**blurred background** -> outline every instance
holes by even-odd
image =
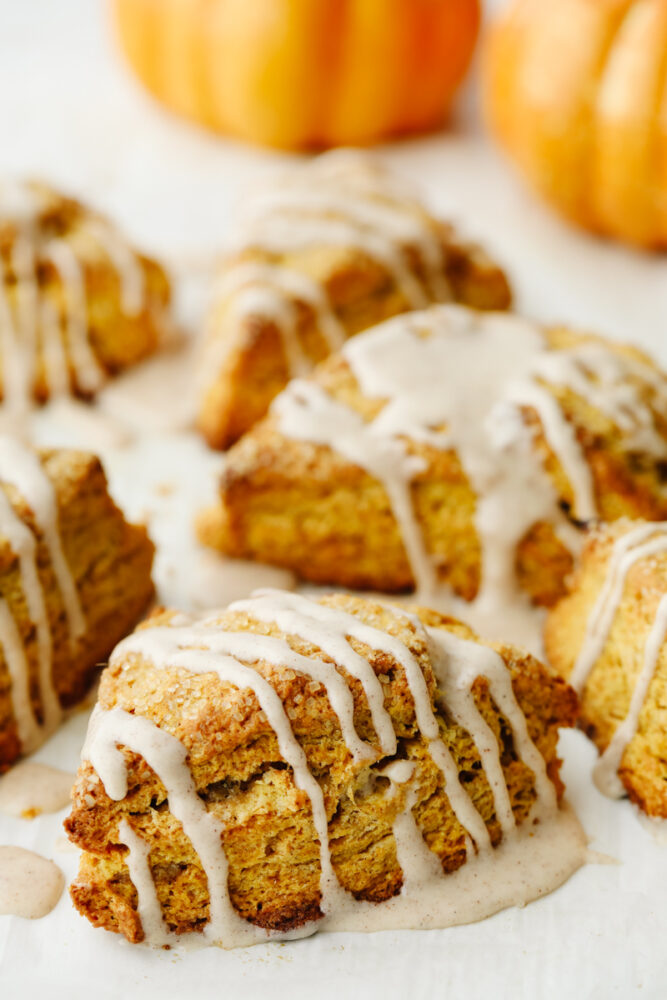
[[[145,91],[120,50],[118,26],[107,0],[0,0],[0,173],[45,178],[106,210],[145,248],[168,260],[182,261],[220,252],[228,239],[235,206],[244,187],[298,154],[278,152],[213,133],[172,113]],[[427,135],[378,145],[377,153],[424,188],[434,207],[495,253],[511,274],[521,310],[540,319],[568,321],[615,337],[645,344],[667,360],[667,265],[665,256],[602,240],[572,227],[537,198],[512,168],[483,125],[479,108],[480,56],[489,19],[509,6],[501,0],[484,3],[481,36],[463,85],[457,94],[447,127]],[[558,63],[574,65],[574,52],[558,53]],[[171,30],[177,40],[182,27],[176,20]],[[140,0],[125,0],[125,8]]]

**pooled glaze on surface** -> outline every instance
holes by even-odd
[[[54,863],[31,851],[18,847],[0,845],[0,915],[7,915],[33,919],[44,917],[53,910],[60,898],[65,884],[63,873]]]
[[[69,803],[71,790],[75,779],[75,775],[47,765],[30,761],[23,761],[13,766],[11,770],[0,779],[0,813],[22,818],[33,818],[41,814],[57,812]]]

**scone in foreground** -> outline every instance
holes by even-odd
[[[98,459],[88,454],[64,450],[33,453],[13,439],[1,437],[0,442],[0,773],[21,754],[34,750],[55,728],[65,708],[73,705],[85,695],[95,673],[116,643],[133,628],[153,596],[151,577],[153,547],[143,528],[128,524],[108,493],[104,473]]]
[[[264,591],[208,618],[192,619],[170,611],[157,615],[119,646],[104,673],[66,825],[70,838],[85,851],[71,892],[75,905],[93,924],[123,933],[129,940],[165,944],[186,932],[203,932],[203,940],[228,947],[265,940],[268,934],[299,936],[325,927],[438,926],[446,905],[450,923],[478,918],[556,887],[583,861],[581,829],[558,804],[562,791],[556,747],[559,726],[573,725],[578,705],[573,691],[526,653],[478,641],[466,626],[424,609],[405,610],[344,595],[312,599],[279,591]],[[478,881],[461,896],[456,879],[469,868]],[[443,886],[437,904],[424,894]],[[510,851],[520,852],[523,862],[510,865]]]
[[[648,815],[667,819],[667,522],[654,524],[624,520],[592,532],[568,596],[549,614],[545,637],[547,653],[554,667],[581,692],[581,725],[602,753],[595,771],[596,783],[602,792],[616,798],[625,794]]]
[[[33,403],[68,394],[90,399],[111,376],[144,359],[155,351],[164,332],[170,292],[166,275],[157,263],[136,253],[109,221],[73,200],[42,184],[0,182],[0,358],[2,413],[20,417]]]
[[[528,603],[550,606],[565,592],[564,582],[581,542],[580,523],[626,515],[654,520],[666,517],[667,379],[640,351],[564,329],[544,329],[509,314],[482,314],[450,305],[394,319],[354,338],[308,380],[297,379],[275,400],[269,415],[228,452],[222,479],[220,508],[200,520],[201,537],[230,555],[285,566],[313,582],[392,592],[418,587],[421,601],[430,602],[444,585],[465,603],[460,613],[481,628],[496,620],[498,635],[514,637],[509,619]]]
[[[292,377],[304,375],[351,336],[391,316],[435,302],[457,301],[479,309],[506,309],[510,303],[510,291],[504,273],[479,247],[461,242],[452,227],[434,218],[403,183],[371,160],[347,151],[326,155],[295,171],[248,206],[249,219],[238,251],[225,263],[208,323],[207,342],[203,360],[203,390],[199,424],[211,447],[226,448],[266,413],[271,401]]]

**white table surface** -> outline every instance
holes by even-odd
[[[319,936],[301,942],[228,952],[211,949],[180,956],[131,947],[117,937],[94,930],[73,911],[66,894],[50,917],[34,922],[0,916],[0,998],[147,998],[158,997],[301,998],[488,997],[497,1000],[667,998],[667,892],[667,853],[639,825],[629,805],[602,799],[589,779],[595,752],[580,733],[562,737],[568,793],[592,840],[592,846],[620,863],[587,866],[555,894],[522,910],[509,910],[480,924],[441,931]],[[234,206],[246,185],[288,158],[218,139],[169,116],[139,90],[117,56],[103,0],[0,0],[0,173],[42,176],[107,209],[145,248],[171,260],[217,253],[227,240]],[[524,190],[485,137],[476,120],[474,95],[469,88],[451,132],[381,149],[383,158],[424,186],[432,204],[496,254],[511,274],[520,310],[541,320],[566,321],[642,345],[667,364],[667,259],[625,250],[571,230]],[[190,524],[193,512],[213,495],[218,460],[189,434],[172,441],[155,435],[124,451],[110,451],[104,455],[115,495],[132,516],[147,516],[159,549],[157,576],[162,600],[185,604],[195,601],[197,560]],[[0,843],[22,844],[53,858],[72,876],[77,854],[61,850],[62,814],[29,822],[0,817]],[[38,754],[38,758],[74,770],[87,717],[80,712]],[[185,287],[184,315],[196,318],[201,289]],[[60,427],[43,427],[44,439],[60,440]],[[170,494],[156,488],[167,481],[176,487]]]

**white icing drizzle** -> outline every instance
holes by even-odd
[[[328,821],[322,790],[312,775],[285,708],[273,686],[251,665],[260,662],[306,674],[324,685],[352,758],[358,763],[376,760],[378,754],[355,734],[350,691],[333,664],[296,653],[285,640],[252,632],[224,632],[217,617],[195,619],[179,615],[170,625],[139,630],[116,647],[111,663],[121,668],[129,656],[139,656],[158,669],[180,669],[199,674],[215,674],[224,682],[253,691],[275,734],[282,757],[291,767],[294,783],[307,794],[320,847],[322,920],[298,930],[299,936],[313,932],[318,925],[337,927],[349,917],[354,924],[364,917],[372,930],[369,914],[383,909],[356,902],[339,884],[332,865],[328,839]],[[420,663],[402,641],[350,614],[294,594],[265,592],[230,606],[231,612],[240,612],[257,621],[274,623],[285,633],[315,647],[362,683],[384,755],[394,756],[397,737],[387,738],[381,686],[369,663],[352,648],[351,639],[392,657],[403,669],[414,701],[417,723],[435,762],[444,772],[446,794],[468,837],[476,841],[477,855],[470,853],[467,867],[492,852],[487,828],[460,782],[456,764],[439,737],[439,730]],[[222,828],[197,793],[183,744],[145,718],[117,708],[106,710],[95,708],[81,758],[90,761],[111,798],[120,802],[127,794],[127,764],[121,746],[141,756],[164,784],[171,813],[180,821],[198,856],[209,883],[210,918],[205,930],[205,941],[230,947],[267,939],[267,933],[243,921],[232,907],[227,886],[227,862],[221,844]],[[432,629],[426,631],[411,617],[423,645],[431,651],[445,697],[469,689],[478,675],[487,676],[492,694],[513,732],[517,752],[535,775],[536,802],[530,816],[560,821],[554,789],[547,777],[544,762],[528,735],[526,724],[512,691],[511,678],[501,658],[491,650]],[[397,855],[403,874],[402,898],[405,911],[414,914],[413,895],[434,879],[441,883],[444,878],[438,857],[429,850],[412,811],[418,800],[414,762],[394,759],[378,774],[391,780],[391,795],[402,794],[402,806],[393,825]],[[119,839],[128,847],[127,863],[139,898],[138,910],[146,940],[155,945],[174,940],[165,925],[150,870],[148,846],[125,818],[119,828]],[[490,739],[479,714],[459,697],[457,708],[476,743],[500,813],[508,803],[502,796],[498,743]],[[503,841],[519,838],[522,830],[504,813]],[[561,871],[560,882],[582,861],[583,853],[577,849]],[[573,830],[565,847],[573,852]]]
[[[500,314],[482,316],[456,306],[437,306],[425,312],[395,318],[347,342],[342,352],[364,396],[386,401],[380,413],[368,423],[357,412],[329,396],[318,383],[295,379],[272,405],[280,430],[288,437],[330,447],[383,483],[398,525],[417,590],[425,603],[439,604],[470,619],[482,632],[503,634],[520,642],[534,631],[527,597],[519,590],[515,572],[517,546],[534,524],[548,521],[571,549],[578,544],[578,532],[562,511],[556,490],[534,451],[533,430],[523,421],[522,407],[531,407],[538,415],[544,436],[573,488],[573,517],[580,521],[596,517],[597,509],[591,473],[583,450],[569,421],[546,387],[551,384],[604,401],[604,411],[625,429],[627,450],[640,448],[658,429],[647,426],[651,415],[634,388],[628,391],[627,376],[649,367],[608,362],[609,351],[594,344],[595,349],[549,350],[542,330],[516,317]],[[482,552],[482,580],[474,603],[458,601],[440,587],[436,567],[425,545],[412,497],[414,478],[425,468],[422,460],[409,453],[409,442],[422,442],[443,450],[454,450],[476,495],[475,524]],[[664,378],[652,372],[645,381],[667,396]],[[637,402],[638,425],[631,427],[629,413]]]
[[[339,349],[346,339],[344,328],[336,316],[322,286],[302,272],[274,264],[241,261],[234,267],[226,271],[217,284],[216,293],[223,298],[231,297],[243,290],[247,296],[235,304],[236,314],[240,317],[256,311],[278,320],[282,335],[286,338],[292,337],[296,344],[290,359],[290,373],[298,374],[298,365],[303,363],[303,351],[296,330],[296,314],[291,300],[303,301],[315,312],[317,328],[325,339],[328,350],[332,352]],[[266,300],[254,301],[250,293],[260,290],[266,294]]]
[[[0,536],[6,539],[19,561],[21,587],[29,617],[35,628],[39,689],[44,718],[40,725],[31,705],[28,663],[23,641],[6,598],[0,598],[0,622],[3,650],[11,681],[12,704],[23,752],[31,751],[54,729],[61,717],[61,707],[53,682],[53,642],[44,593],[38,570],[36,537],[14,509],[5,492],[0,489]],[[75,582],[66,560],[59,531],[57,503],[54,488],[36,455],[15,440],[0,435],[0,483],[10,484],[20,493],[32,512],[47,549],[68,620],[70,643],[73,651],[86,626]]]
[[[84,224],[85,232],[90,233],[103,250],[114,268],[120,282],[122,308],[129,316],[136,316],[143,310],[146,296],[145,275],[138,256],[114,228],[101,218],[91,217],[86,219]]]
[[[77,589],[65,557],[59,531],[57,501],[55,490],[36,453],[26,448],[13,438],[0,435],[0,481],[13,485],[29,504],[48,549],[53,568],[65,607],[72,645],[85,631],[86,625]]]
[[[636,681],[627,715],[617,728],[608,746],[602,755],[594,770],[594,780],[599,790],[611,797],[622,797],[626,792],[618,774],[625,749],[636,733],[641,712],[660,656],[667,636],[667,593],[662,598],[658,607],[657,613],[645,646],[642,670]]]
[[[0,260],[0,348],[3,371],[3,419],[20,426],[34,404],[33,393],[38,361],[41,356],[46,383],[52,397],[70,395],[70,363],[77,387],[86,393],[95,393],[108,379],[90,343],[85,265],[73,243],[63,238],[47,239],[40,231],[41,195],[28,184],[2,182],[0,186],[0,223],[8,219],[17,229],[11,252],[11,267],[17,281],[14,307],[8,293],[8,276],[6,264]],[[107,257],[120,282],[122,308],[129,316],[140,313],[146,300],[145,276],[140,259],[105,220],[92,216],[81,219],[80,228],[98,244]],[[55,269],[62,288],[64,303],[62,320],[55,306],[40,290],[37,265],[49,261]]]
[[[569,680],[578,692],[582,692],[593,669],[603,654],[624,595],[627,578],[631,568],[641,561],[667,552],[667,522],[639,524],[616,540],[613,544],[603,584],[589,616],[582,645]],[[601,792],[615,799],[626,794],[618,773],[626,748],[636,734],[641,712],[667,636],[667,594],[661,598],[644,647],[643,664],[635,682],[627,714],[617,727],[608,745],[594,769],[594,781]]]
[[[410,308],[423,308],[433,301],[451,301],[454,297],[446,275],[446,254],[438,232],[412,194],[391,175],[366,156],[349,152],[324,155],[286,176],[250,200],[245,214],[243,236],[238,249],[259,248],[270,254],[290,254],[316,247],[343,247],[363,253],[380,264],[389,273]],[[242,259],[225,272],[215,293],[223,299],[234,296],[234,316],[239,322],[254,314],[268,318],[279,330],[291,377],[305,374],[313,365],[304,353],[297,326],[298,314],[293,304],[301,300],[315,312],[316,325],[330,352],[340,349],[347,335],[321,284],[296,269],[275,263],[253,263]],[[232,343],[230,338],[220,338],[214,328],[203,360],[204,380],[213,371],[218,372]],[[416,275],[404,252],[407,246],[416,247],[425,270],[425,286]]]
[[[616,540],[613,546],[604,582],[590,614],[581,648],[568,681],[580,694],[594,665],[602,654],[622,598],[628,571],[638,562],[667,550],[667,523],[658,522],[638,525]]]
[[[442,876],[442,866],[436,854],[430,850],[424,839],[413,813],[413,808],[418,802],[417,787],[413,784],[406,789],[403,809],[398,813],[392,826],[392,832],[395,842],[397,858],[403,877],[402,893],[404,896],[431,881]],[[379,772],[380,776],[388,777],[392,783],[390,795],[395,796],[402,786],[412,781],[415,768],[414,763],[407,761],[396,761]]]
[[[70,353],[78,384],[83,391],[92,393],[98,390],[105,381],[106,376],[91,347],[88,337],[88,323],[85,278],[81,265],[72,247],[65,240],[53,240],[46,247],[45,256],[52,262],[58,273],[65,292],[67,304],[67,336]]]

